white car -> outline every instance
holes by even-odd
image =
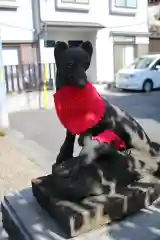
[[[132,64],[125,68],[120,70],[116,75],[115,78],[115,84],[116,88],[120,89],[133,90],[140,90],[145,92],[149,92],[153,90],[153,89],[160,88],[160,54],[153,54],[151,55],[145,55],[135,60]]]

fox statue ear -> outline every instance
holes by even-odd
[[[93,52],[93,47],[91,42],[90,41],[87,41],[83,42],[81,46],[88,54],[91,59]]]
[[[54,55],[56,63],[56,65],[59,61],[60,55],[69,48],[68,47],[68,46],[66,42],[63,41],[59,41],[55,44]]]

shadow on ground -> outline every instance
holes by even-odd
[[[0,207],[0,240],[8,240],[8,236],[4,229],[3,230],[2,219],[1,206]]]

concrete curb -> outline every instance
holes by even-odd
[[[8,130],[7,129],[7,133],[9,138],[14,146],[31,161],[33,162],[41,168],[47,173],[51,173],[52,165],[54,162],[54,160],[51,153],[46,149],[42,147],[34,141],[32,140],[25,139],[24,135],[22,133],[15,130],[10,130],[12,129]],[[46,163],[47,161],[47,165]]]

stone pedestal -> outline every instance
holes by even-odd
[[[32,187],[33,193],[39,203],[49,214],[52,218],[56,220],[59,225],[63,230],[68,237],[75,237],[83,233],[86,233],[92,230],[97,229],[106,224],[109,224],[122,219],[132,214],[138,213],[141,209],[146,207],[153,203],[158,197],[160,193],[160,184],[142,182],[138,182],[132,186],[128,187],[122,189],[116,193],[108,196],[107,193],[100,196],[94,197],[90,197],[77,202],[73,202],[55,198],[53,188],[51,184],[51,174],[34,180],[32,180]]]
[[[15,192],[5,197],[2,203],[2,209],[3,225],[9,234],[11,239],[22,240],[63,240],[68,239],[61,227],[57,225],[55,219],[52,218],[40,207],[32,193],[32,189],[26,189],[20,192]],[[78,240],[93,240],[97,239],[102,240],[119,240],[123,239],[132,240],[143,240],[141,239],[150,240],[158,240],[160,236],[160,204],[158,201],[156,205],[152,205],[146,209],[142,209],[139,214],[134,215],[133,217],[129,217],[122,221],[109,225],[111,226],[106,225],[97,229],[98,230],[91,231],[73,239]]]

